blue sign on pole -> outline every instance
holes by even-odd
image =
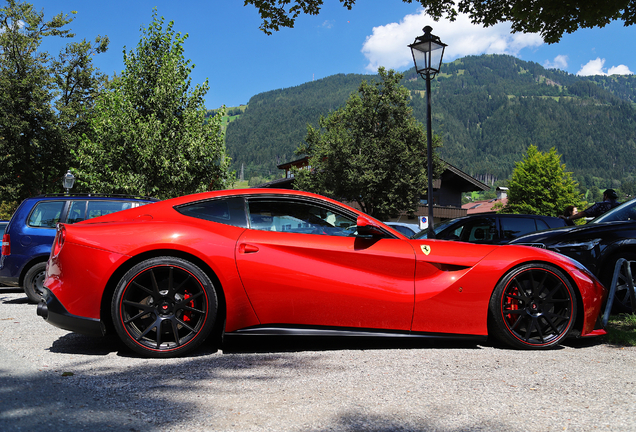
[[[428,228],[428,224],[427,217],[425,216],[420,216],[419,221],[419,226],[420,230],[426,229]]]

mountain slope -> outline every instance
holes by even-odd
[[[485,181],[507,178],[530,144],[534,144],[543,152],[555,147],[583,187],[612,185],[612,180],[625,183],[632,181],[636,151],[636,112],[633,107],[636,97],[636,77],[579,77],[556,70],[548,70],[537,64],[502,55],[486,55],[464,58],[443,65],[442,72],[431,84],[433,131],[444,139],[440,154],[446,160],[468,173]],[[333,76],[292,88],[271,91],[254,96],[242,116],[227,126],[227,147],[237,171],[243,163],[246,168],[246,177],[277,173],[276,164],[295,159],[294,150],[304,140],[307,124],[317,125],[319,117],[343,105],[351,93],[356,91],[361,81],[377,79],[375,75],[334,75]],[[405,72],[403,83],[411,91],[414,115],[425,124],[426,107],[425,82],[411,70]]]

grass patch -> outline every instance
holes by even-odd
[[[636,315],[632,314],[621,314],[617,315],[612,315],[609,317],[608,324],[606,328],[607,333],[605,339],[608,343],[625,346],[636,346]]]
[[[241,180],[236,180],[232,188],[233,189],[238,189],[249,188],[248,180],[240,181]]]

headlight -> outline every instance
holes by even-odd
[[[583,250],[590,250],[597,246],[601,241],[603,239],[598,238],[594,239],[586,240],[568,241],[560,242],[554,245],[550,246],[550,249],[556,250],[560,252],[561,249],[566,249],[570,250],[574,249]]]

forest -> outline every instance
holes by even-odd
[[[490,185],[507,179],[530,145],[534,145],[544,152],[554,147],[583,190],[608,187],[620,188],[623,192],[633,195],[636,191],[634,168],[636,151],[636,77],[632,75],[581,77],[505,55],[483,55],[462,58],[443,65],[441,73],[432,81],[431,97],[433,132],[442,138],[441,158]],[[299,158],[295,151],[306,135],[308,123],[317,127],[319,118],[342,106],[363,80],[376,80],[378,75],[339,74],[290,88],[273,90],[253,96],[245,107],[227,109],[232,121],[227,124],[226,144],[235,172],[244,172],[245,179],[256,176],[265,178],[280,175],[276,165]],[[414,116],[425,124],[426,109],[425,82],[411,69],[404,72],[402,84],[411,91]]]

